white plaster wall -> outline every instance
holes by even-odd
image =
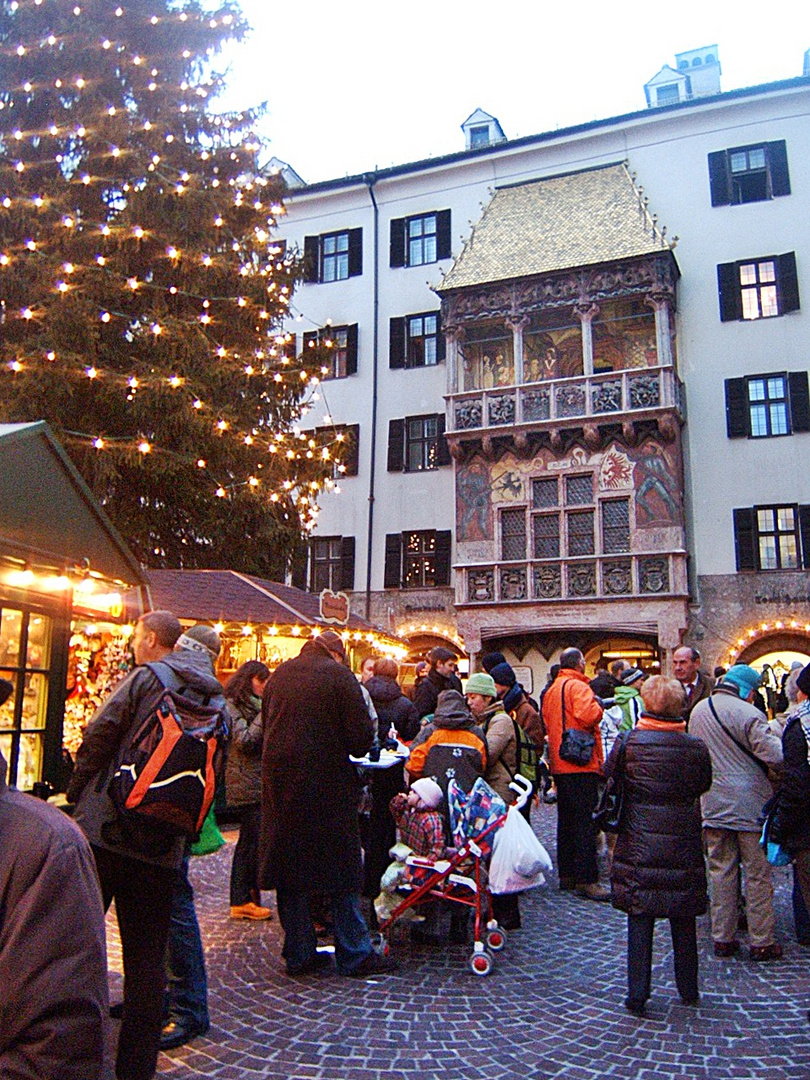
[[[668,111],[653,110],[609,125],[550,135],[529,145],[507,146],[473,158],[433,164],[376,183],[375,194],[379,208],[379,274],[378,412],[372,589],[382,588],[385,533],[407,529],[454,528],[452,467],[416,474],[386,472],[388,419],[443,410],[446,367],[391,371],[388,366],[389,317],[439,308],[438,298],[431,290],[451,263],[399,269],[388,268],[390,219],[451,207],[452,256],[456,257],[494,187],[627,159],[661,225],[680,238],[675,254],[682,273],[677,320],[679,370],[687,389],[688,423],[685,431],[695,563],[698,574],[734,573],[733,507],[775,502],[810,502],[810,477],[806,465],[810,451],[810,434],[767,440],[727,440],[725,424],[724,379],[746,374],[807,369],[810,352],[810,123],[810,87],[805,83]],[[287,327],[298,334],[326,322],[359,324],[358,375],[324,383],[323,396],[335,423],[360,423],[360,475],[341,481],[341,495],[324,495],[318,533],[357,536],[356,588],[364,587],[370,461],[373,292],[373,214],[368,189],[361,182],[349,188],[296,193],[289,198],[279,235],[303,247],[303,236],[363,226],[363,276],[343,282],[299,286],[293,302],[306,318]],[[796,252],[803,311],[753,323],[720,323],[716,264],[791,251]],[[786,139],[792,195],[742,206],[711,208],[707,156],[711,151],[777,139]],[[306,427],[323,422],[323,400],[306,419]]]

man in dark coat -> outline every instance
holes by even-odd
[[[461,692],[461,684],[456,674],[457,656],[453,651],[439,645],[428,653],[430,667],[427,676],[415,689],[413,701],[419,715],[420,719],[435,712],[438,696],[444,690],[453,689]]]
[[[673,652],[673,673],[683,686],[686,696],[686,710],[685,715],[687,722],[695,706],[701,701],[709,697],[714,687],[714,680],[700,670],[701,656],[697,649],[689,646],[682,646]]]
[[[363,878],[358,815],[359,781],[349,756],[362,757],[371,747],[375,728],[357,681],[348,668],[340,635],[328,630],[305,644],[298,656],[282,664],[269,678],[263,697],[262,819],[260,849],[260,887],[277,891],[278,912],[285,936],[282,952],[288,975],[306,974],[328,965],[328,955],[317,952],[317,939],[310,911],[310,897],[328,895],[333,914],[336,967],[341,975],[383,974],[394,967],[392,960],[375,954],[358,900]]]
[[[6,762],[0,753],[0,993],[0,1076],[21,1080],[42,1080],[48,1076],[65,1080],[97,1080],[102,1074],[105,1029],[108,1006],[104,916],[92,852],[80,829],[59,809],[5,786]],[[0,701],[4,700],[4,690],[0,679]]]
[[[137,667],[116,686],[89,724],[76,757],[75,767],[67,792],[68,801],[77,803],[73,818],[89,840],[96,860],[105,911],[114,897],[122,947],[124,974],[124,1001],[116,1064],[117,1080],[149,1080],[155,1073],[163,1020],[164,966],[173,899],[186,846],[186,838],[156,835],[149,840],[123,828],[109,793],[109,784],[123,753],[164,694],[164,684],[148,664],[161,664],[170,668],[185,687],[204,699],[222,694],[220,685],[199,653],[187,650],[171,651],[182,633],[180,623],[170,611],[153,611],[139,618],[133,636],[133,652]]]

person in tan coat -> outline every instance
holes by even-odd
[[[498,699],[495,683],[491,675],[481,672],[470,675],[465,690],[467,702],[473,715],[484,731],[487,747],[487,762],[484,779],[509,806],[516,801],[516,794],[508,787],[515,774],[517,765],[517,742],[514,723]],[[520,929],[521,923],[517,893],[492,896],[494,916],[504,930]]]

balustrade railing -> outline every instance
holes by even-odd
[[[528,560],[456,566],[457,579],[461,579],[460,603],[501,603],[513,601],[547,601],[601,599],[639,596],[648,598],[675,593],[683,575],[676,564],[685,560],[684,552],[588,556],[555,560]]]
[[[519,386],[487,388],[450,395],[447,433],[478,429],[559,422],[575,419],[599,419],[611,414],[633,413],[653,409],[679,407],[678,379],[673,367],[662,367],[634,369],[525,384]]]

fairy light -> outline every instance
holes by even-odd
[[[264,177],[245,178],[239,161],[242,148],[254,155],[261,145],[250,136],[240,145],[198,151],[198,162],[211,163],[205,171],[172,170],[170,147],[178,140],[172,130],[156,131],[152,137],[160,152],[151,147],[146,158],[138,146],[112,136],[103,142],[104,153],[95,153],[94,164],[85,163],[82,156],[102,130],[112,133],[117,128],[107,123],[127,113],[118,101],[92,103],[91,95],[73,94],[75,109],[67,123],[63,116],[44,117],[39,138],[45,146],[49,138],[88,140],[77,152],[80,163],[71,182],[104,188],[110,184],[105,168],[122,169],[122,164],[112,165],[112,161],[133,162],[129,177],[116,181],[124,204],[147,168],[160,169],[163,189],[189,198],[201,190],[218,194],[219,205],[235,205],[260,212],[265,201],[264,223],[251,222],[244,233],[215,240],[216,252],[198,253],[186,239],[171,238],[153,227],[151,220],[129,225],[122,214],[110,222],[86,219],[72,199],[60,211],[59,196],[52,183],[46,191],[4,196],[1,204],[9,210],[25,201],[25,214],[47,210],[66,232],[59,277],[47,231],[53,227],[43,216],[41,229],[34,225],[29,236],[0,254],[0,267],[11,269],[24,251],[40,259],[41,299],[33,292],[26,297],[28,302],[6,316],[48,327],[50,308],[57,294],[75,296],[80,306],[89,296],[105,297],[88,315],[107,329],[97,331],[101,344],[84,366],[69,358],[71,349],[42,351],[41,344],[29,354],[24,341],[17,356],[7,363],[6,371],[18,375],[46,364],[57,365],[67,378],[83,377],[89,383],[103,382],[107,394],[121,388],[121,409],[128,410],[138,390],[138,407],[142,410],[151,391],[158,391],[159,386],[180,389],[188,380],[190,393],[179,397],[179,407],[216,416],[222,406],[212,397],[209,401],[204,381],[171,373],[143,364],[138,341],[176,337],[179,344],[189,327],[188,304],[198,302],[198,325],[207,329],[216,322],[227,342],[210,344],[227,375],[239,372],[262,381],[255,391],[256,401],[272,402],[277,392],[283,407],[278,415],[303,415],[307,412],[306,395],[318,379],[309,382],[305,371],[282,372],[291,365],[290,357],[266,345],[274,339],[279,348],[290,340],[273,325],[286,315],[278,300],[291,292],[292,260],[277,259],[278,247],[271,254],[272,262],[253,264],[255,245],[272,243],[268,229],[284,208],[263,193],[269,181]],[[334,487],[332,479],[317,473],[323,461],[331,471],[336,436],[326,433],[306,452],[289,449],[278,451],[285,432],[275,433],[271,442],[259,446],[249,423],[228,422],[222,418],[213,423],[217,435],[240,441],[254,452],[250,471],[219,484],[212,492],[221,498],[242,488],[255,492],[261,487],[268,502],[278,503],[283,497],[288,508],[293,505],[282,492],[306,491],[306,499],[301,503],[303,516],[311,515],[304,524],[309,527],[318,508],[308,502],[320,489]],[[75,432],[70,439],[92,447],[96,452],[113,453],[138,451],[144,457],[159,449],[161,454],[176,454],[172,447],[158,446],[154,440],[138,435],[112,437],[108,432],[83,434]],[[201,277],[189,288],[188,265],[198,259],[196,266],[224,268],[233,251],[237,264],[229,268],[241,281],[240,295],[211,296],[202,291]],[[168,283],[158,277],[159,266],[130,265],[128,274],[122,270],[127,265],[120,253],[134,249],[133,241],[154,240],[177,270],[176,283]],[[156,60],[140,51],[133,56],[122,43],[105,38],[95,44],[100,56],[116,49],[124,62],[127,56],[135,68],[146,68],[149,90],[154,92],[160,83],[162,65],[150,66]],[[140,375],[106,367],[106,350],[116,334],[124,335],[131,348],[133,367],[138,363]],[[248,322],[259,348],[238,339],[228,340],[229,317],[223,300],[235,311],[249,309]],[[47,81],[59,91],[84,90],[96,84],[96,73],[85,68]],[[26,185],[26,154],[30,152],[30,137],[23,123],[12,132],[18,159],[10,164],[22,178],[18,184]],[[218,231],[226,227],[226,214],[216,212],[216,203],[200,218]],[[201,87],[183,79],[182,89],[205,103],[212,81]],[[215,122],[233,139],[242,116],[216,118]],[[171,19],[182,25],[190,21],[188,12],[174,12],[164,18],[153,16],[148,20],[153,26]],[[191,453],[187,463],[200,471],[208,468],[206,457]],[[208,21],[211,29],[231,25],[233,19],[229,15]],[[70,159],[60,147],[52,160],[63,168]],[[177,298],[181,308],[169,307],[169,318],[160,297]],[[19,82],[26,94],[38,93],[37,81]],[[138,126],[145,134],[154,131],[153,121],[143,117]],[[57,37],[51,33],[38,47],[57,45]],[[79,3],[72,9],[76,18],[87,17]],[[93,231],[98,241],[95,251],[86,242]],[[193,50],[182,48],[183,60],[192,60]],[[72,31],[66,30],[59,37],[60,48]],[[26,44],[17,46],[17,56],[26,56]],[[116,284],[121,288],[121,301],[113,299]],[[23,9],[15,0],[11,0],[10,12]],[[180,109],[187,113],[191,99],[187,97]],[[266,279],[276,272],[282,273],[280,281]],[[265,294],[263,305],[259,300],[259,282]],[[120,19],[125,11],[119,6],[113,14]],[[235,171],[230,176],[222,167],[223,162]],[[81,109],[96,109],[97,125],[94,115]],[[206,106],[191,103],[192,111]],[[0,101],[0,109],[14,106]],[[199,25],[199,15],[191,16],[193,22]],[[308,460],[318,463],[310,468]],[[315,467],[318,478],[311,477]],[[161,258],[164,268],[170,264]],[[104,282],[99,290],[95,282]],[[42,161],[38,150],[37,165]],[[35,7],[44,0],[34,0]]]

